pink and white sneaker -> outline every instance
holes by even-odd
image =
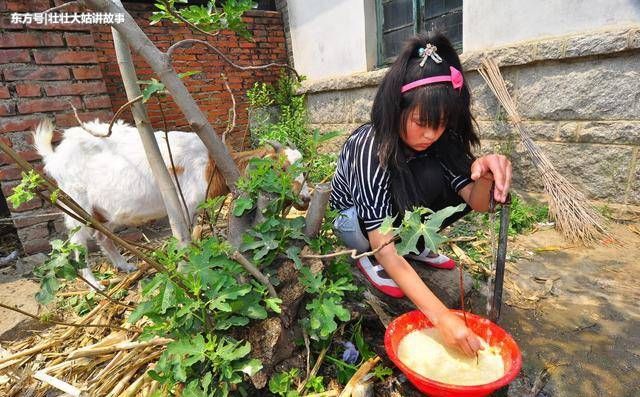
[[[400,298],[404,297],[404,294],[397,284],[384,271],[383,266],[377,263],[374,258],[365,257],[356,260],[356,264],[368,280],[379,290],[387,295],[396,298]]]
[[[410,254],[405,256],[406,257],[426,264],[435,268],[451,270],[451,269],[455,268],[456,263],[451,259],[445,255],[432,253],[429,249],[425,249],[421,254],[417,255]]]

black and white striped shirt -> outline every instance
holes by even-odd
[[[391,200],[389,185],[389,173],[387,169],[380,166],[374,143],[374,133],[371,124],[365,124],[357,129],[347,140],[343,147],[337,163],[337,168],[332,183],[330,202],[333,209],[342,210],[355,206],[358,217],[363,221],[367,231],[372,231],[380,227],[385,217],[394,215]],[[445,165],[441,163],[452,189],[457,192],[472,181],[466,176],[456,176]]]

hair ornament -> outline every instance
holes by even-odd
[[[418,53],[419,57],[423,58],[419,65],[419,66],[423,68],[428,58],[430,58],[436,63],[442,63],[442,59],[437,53],[437,47],[428,43],[427,43],[425,48],[419,48]]]

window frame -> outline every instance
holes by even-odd
[[[394,62],[398,55],[396,55],[385,59],[383,49],[383,35],[384,13],[383,4],[390,2],[394,0],[376,0],[375,4],[376,6],[376,65],[379,69],[385,67]],[[412,0],[413,20],[413,35],[425,30],[426,10],[427,0]],[[454,47],[460,54],[462,51],[462,41],[454,43]],[[409,25],[405,25],[400,27],[394,27],[393,30],[400,29]],[[443,16],[447,14],[449,11],[446,13],[438,15]],[[462,12],[462,4],[460,7],[460,12]]]

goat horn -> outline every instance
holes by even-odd
[[[278,152],[282,150],[283,146],[278,142],[274,140],[266,140],[265,143],[266,143],[273,147],[276,152]]]

